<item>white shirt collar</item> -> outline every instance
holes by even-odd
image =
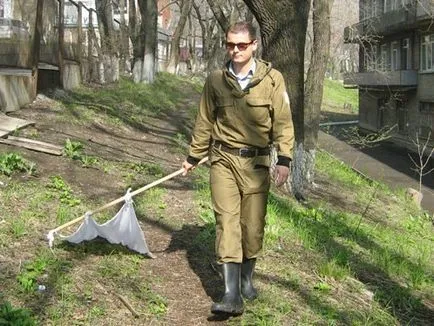
[[[240,81],[241,80],[245,80],[245,79],[253,76],[256,70],[256,61],[253,59],[252,63],[249,70],[247,74],[243,76],[243,75],[238,74],[238,76],[234,71],[232,61],[230,62],[229,67],[229,72]]]

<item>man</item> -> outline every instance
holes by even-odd
[[[212,201],[216,220],[216,241],[215,245],[218,263],[222,265],[225,288],[225,292],[221,302],[212,304],[211,311],[216,314],[238,315],[243,313],[243,299],[252,300],[257,297],[257,291],[251,282],[257,256],[262,248],[268,192],[270,187],[269,162],[270,145],[274,144],[278,153],[278,159],[274,174],[274,180],[277,186],[282,185],[288,177],[293,145],[293,128],[288,97],[282,74],[271,67],[270,63],[254,59],[253,55],[257,48],[256,31],[250,23],[240,22],[231,26],[226,33],[226,46],[230,59],[224,69],[213,72],[206,80],[194,129],[188,157],[182,165],[185,171],[184,175],[195,167],[201,158],[210,153],[210,181]]]

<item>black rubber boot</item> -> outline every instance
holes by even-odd
[[[248,300],[253,300],[257,298],[258,294],[257,290],[254,288],[252,279],[255,266],[256,262],[256,258],[248,259],[244,258],[241,268],[241,292],[243,297]]]
[[[215,314],[226,314],[234,316],[240,315],[244,312],[244,307],[243,300],[241,296],[240,286],[241,268],[241,264],[237,263],[226,263],[222,265],[223,276],[225,287],[225,292],[223,297],[221,301],[217,303],[213,303],[211,308],[211,312]]]

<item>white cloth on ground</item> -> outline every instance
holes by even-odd
[[[60,235],[61,238],[69,242],[74,243],[91,240],[99,236],[106,239],[109,242],[113,244],[121,244],[141,254],[152,256],[149,250],[143,233],[138,222],[133,205],[133,202],[128,190],[125,196],[125,203],[115,216],[110,220],[102,224],[98,224],[89,214],[86,216],[84,221],[74,233],[68,236],[64,236]]]

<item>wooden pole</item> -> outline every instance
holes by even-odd
[[[82,220],[89,215],[93,215],[106,209],[114,205],[125,201],[125,196],[116,199],[102,206],[101,206],[94,210],[86,213],[81,216],[62,225],[50,231],[49,234],[54,234],[65,228],[74,224]],[[184,169],[182,168],[168,175],[149,184],[134,191],[128,194],[132,197],[159,184],[183,173]],[[208,161],[208,157],[204,157],[198,164],[199,165],[204,163]]]

